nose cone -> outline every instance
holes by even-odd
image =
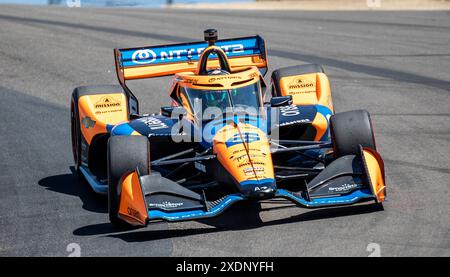
[[[243,123],[225,125],[213,138],[213,150],[219,161],[232,177],[235,181],[237,187],[241,193],[250,198],[267,198],[272,197],[276,189],[272,159],[268,139],[265,133],[258,128],[252,125]]]
[[[275,180],[272,178],[267,178],[265,179],[259,179],[258,181],[251,184],[241,184],[243,183],[238,184],[241,193],[247,197],[251,199],[255,199],[259,200],[264,199],[268,199],[274,197],[277,188],[276,185]]]

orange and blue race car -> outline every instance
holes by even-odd
[[[385,179],[383,162],[377,151],[369,113],[363,109],[334,114],[329,81],[321,66],[310,64],[286,67],[272,71],[270,89],[263,80],[268,68],[265,41],[259,36],[219,40],[215,28],[204,31],[205,41],[180,44],[120,49],[114,49],[117,75],[120,85],[83,86],[74,89],[71,100],[71,137],[76,170],[85,178],[95,192],[108,195],[109,220],[115,225],[130,225],[144,226],[153,221],[173,221],[192,220],[217,216],[237,201],[256,201],[275,198],[285,198],[302,207],[315,208],[370,202],[380,203],[385,200]],[[139,102],[127,85],[126,81],[173,75],[173,82],[169,92],[172,104],[161,108],[157,114],[139,115]]]

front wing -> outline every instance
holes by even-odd
[[[153,221],[162,220],[171,222],[176,221],[192,220],[217,216],[235,203],[248,199],[243,195],[238,193],[225,196],[213,201],[207,200],[204,194],[199,194],[157,174],[141,176],[137,169],[125,175],[122,179],[120,191],[119,217],[130,224],[144,226]],[[380,203],[385,200],[385,181],[383,161],[377,152],[372,149],[360,147],[360,155],[350,155],[341,157],[335,160],[318,175],[307,184],[306,190],[295,192],[278,188],[272,198],[283,198],[291,201],[299,206],[307,208],[316,208],[347,205],[369,201]]]

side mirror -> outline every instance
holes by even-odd
[[[163,106],[165,107],[161,107],[161,113],[162,115],[167,117],[178,116],[178,118],[182,118],[183,116],[187,115],[187,111],[184,107],[176,106],[177,107],[169,106]]]
[[[276,107],[287,106],[292,105],[292,96],[290,95],[286,96],[282,96],[272,97],[270,103],[271,107]]]

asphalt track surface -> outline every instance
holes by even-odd
[[[54,8],[0,5],[0,119],[0,256],[68,256],[67,245],[77,243],[80,247],[82,256],[237,256],[369,256],[368,243],[378,243],[381,256],[450,256],[450,12],[303,12],[166,10]],[[73,174],[70,140],[68,103],[72,89],[81,84],[116,84],[112,48],[183,42],[200,40],[206,27],[218,27],[221,37],[243,36],[258,33],[265,38],[269,47],[270,68],[314,62],[322,64],[330,77],[337,111],[365,108],[372,114],[379,149],[386,163],[388,198],[382,211],[370,206],[361,206],[319,210],[300,209],[287,202],[242,203],[215,219],[170,224],[164,223],[156,224],[140,229],[117,231],[108,224],[106,199],[93,193],[86,183],[82,182]],[[140,99],[143,112],[154,112],[169,102],[167,95],[170,78],[134,82],[132,87]]]

